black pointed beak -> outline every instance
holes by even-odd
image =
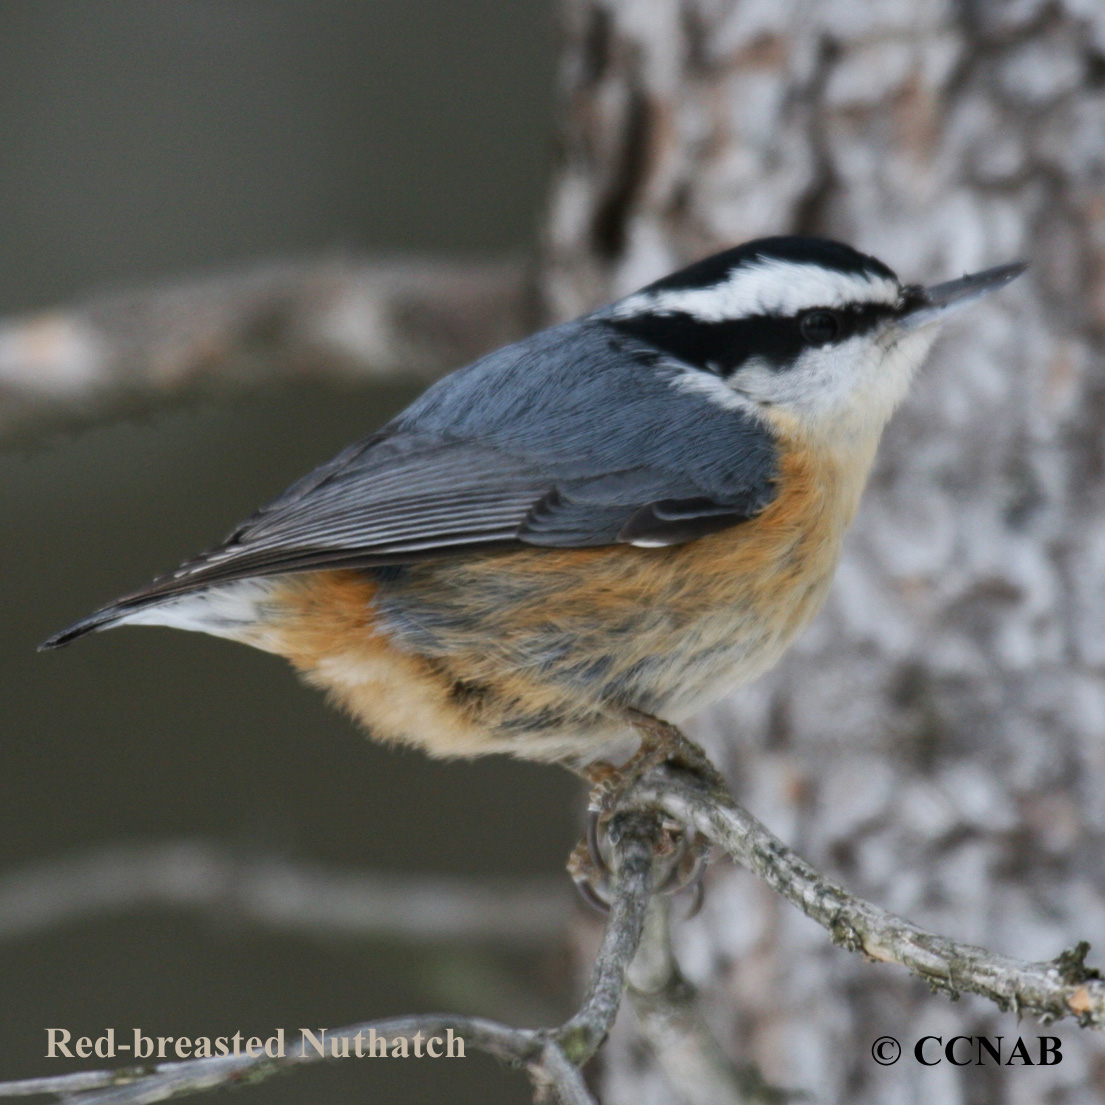
[[[901,322],[911,329],[941,320],[951,313],[1005,286],[1022,274],[1028,266],[1024,261],[999,266],[939,284],[913,290],[905,312],[901,317]]]

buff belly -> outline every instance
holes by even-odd
[[[758,518],[694,542],[669,548],[527,549],[438,560],[392,568],[316,572],[273,579],[262,619],[233,636],[283,655],[380,739],[416,745],[436,756],[466,756],[505,751],[529,759],[592,759],[627,735],[619,714],[628,705],[676,721],[772,665],[824,601],[854,502],[846,510],[823,482],[806,478],[813,467],[792,463],[775,502]]]

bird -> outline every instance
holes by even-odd
[[[885,427],[949,314],[1008,284],[1027,267],[1018,261],[932,286],[902,283],[888,265],[843,243],[802,235],[755,240],[714,254],[597,310],[497,350],[439,380],[389,423],[305,476],[238,525],[223,542],[49,638],[41,648],[57,648],[93,631],[126,625],[157,625],[206,632],[280,655],[382,741],[413,746],[441,759],[497,753],[585,768],[624,748],[634,717],[679,722],[771,668],[823,604]]]

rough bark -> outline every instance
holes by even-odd
[[[797,231],[837,236],[882,258],[910,280],[937,280],[1023,256],[1033,263],[1028,277],[956,321],[888,434],[827,609],[778,670],[730,699],[701,725],[744,801],[802,854],[864,896],[939,932],[1025,959],[1048,960],[1086,934],[1105,949],[1105,380],[1105,8],[1088,0],[943,3],[753,0],[568,0],[562,76],[562,154],[547,227],[544,292],[551,315],[565,316],[638,285],[703,252],[763,234]],[[738,1062],[756,1062],[771,1082],[812,1092],[816,1101],[1091,1102],[1105,1093],[1105,1049],[1098,1035],[1022,1022],[975,998],[952,1005],[917,982],[843,952],[763,885],[721,866],[712,872],[704,919],[676,928],[676,949]],[[928,1034],[1061,1035],[1064,1063],[1043,1069],[874,1064],[869,1047],[883,1033],[911,1042]],[[671,1101],[673,1092],[627,1030],[605,1052],[607,1104]]]

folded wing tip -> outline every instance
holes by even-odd
[[[115,616],[104,612],[98,612],[82,619],[53,634],[37,646],[37,651],[41,652],[59,649],[87,634],[103,628],[107,628],[115,620]]]

